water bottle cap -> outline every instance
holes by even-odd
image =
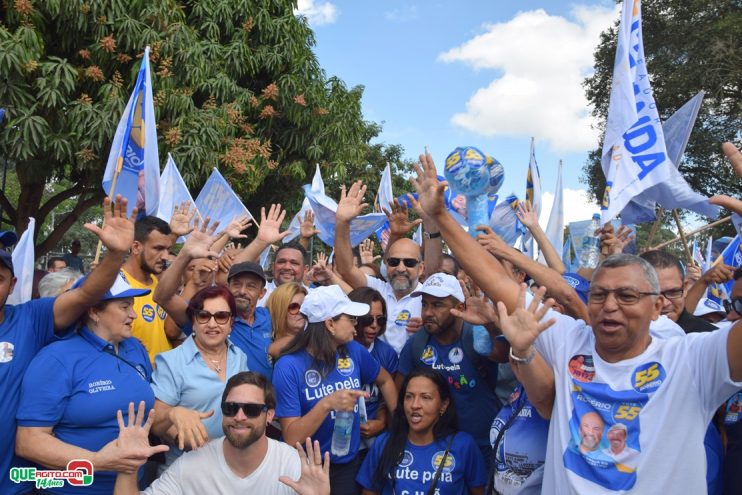
[[[593,220],[600,220],[601,216],[599,213],[594,213],[592,217]]]

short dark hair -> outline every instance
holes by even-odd
[[[135,222],[135,241],[142,243],[146,241],[152,231],[156,230],[164,235],[171,235],[171,230],[169,224],[160,218],[153,216],[145,216]]]
[[[452,262],[454,266],[453,273],[450,274],[454,276],[454,277],[458,276],[458,274],[460,270],[460,266],[456,258],[453,256],[447,253],[442,253],[442,257],[441,260],[445,260],[447,259],[451,261]]]
[[[47,269],[49,269],[53,268],[55,263],[59,261],[65,262],[65,266],[67,264],[63,257],[54,256],[49,258],[46,265]]]
[[[640,257],[647,261],[655,270],[660,269],[674,268],[677,269],[681,277],[681,279],[685,277],[685,271],[683,266],[679,259],[675,256],[666,251],[660,250],[651,250],[640,254]]]
[[[276,259],[281,251],[287,249],[291,249],[299,251],[301,253],[303,262],[306,264],[308,263],[308,254],[306,250],[300,243],[296,242],[291,242],[289,243],[280,245],[275,251],[274,260]]]
[[[222,397],[222,403],[226,402],[228,396],[232,389],[241,385],[252,385],[263,390],[264,394],[264,402],[268,409],[275,409],[276,405],[276,397],[275,390],[271,382],[263,375],[257,372],[249,371],[244,371],[236,374],[230,378],[226,383]]]
[[[222,285],[214,285],[212,286],[206,287],[197,292],[190,300],[186,310],[186,314],[189,319],[193,321],[195,314],[203,309],[205,300],[221,298],[226,301],[234,318],[238,314],[234,297],[229,289]]]

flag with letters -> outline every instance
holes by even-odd
[[[149,61],[150,48],[146,47],[134,88],[115,132],[102,182],[103,190],[112,198],[119,194],[128,200],[127,214],[131,214],[135,205],[141,214],[156,215],[158,211],[160,173],[151,76]]]

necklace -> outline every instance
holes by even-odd
[[[224,353],[217,358],[219,359],[212,359],[206,355],[206,354],[203,350],[199,349],[201,352],[202,357],[207,358],[209,362],[213,363],[210,365],[206,364],[208,366],[218,373],[222,373],[223,369],[221,365],[223,359],[225,359],[227,354],[227,350],[225,349]]]

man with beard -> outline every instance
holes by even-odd
[[[149,495],[181,493],[193,494],[218,493],[222,494],[255,493],[274,495],[301,493],[329,494],[329,454],[325,455],[324,466],[317,441],[313,447],[307,438],[307,456],[297,442],[297,448],[301,453],[284,443],[270,439],[265,435],[266,427],[274,417],[276,400],[274,388],[263,375],[253,372],[240,372],[229,379],[223,393],[221,407],[223,415],[222,425],[225,436],[211,441],[202,447],[183,455],[142,493]],[[148,447],[147,434],[151,421],[140,427],[143,414],[126,427],[120,422],[121,431],[118,441],[133,452],[148,454],[161,449]],[[114,495],[139,494],[136,474],[118,473]]]

